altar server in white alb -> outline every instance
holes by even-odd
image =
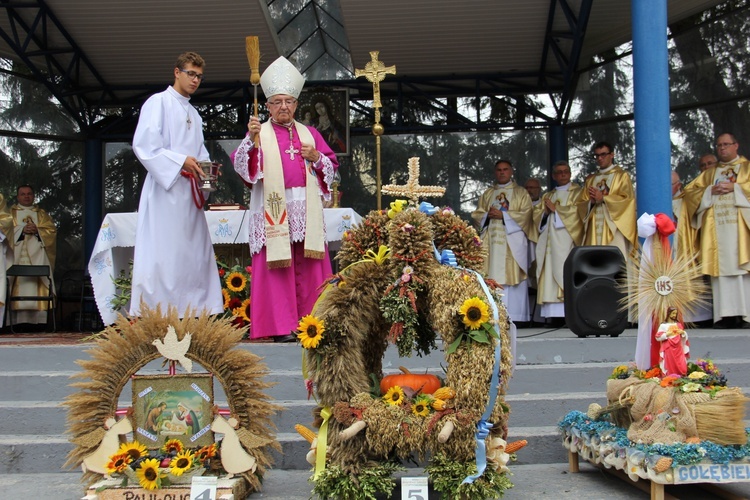
[[[223,313],[221,286],[209,233],[198,188],[202,177],[202,170],[198,161],[209,161],[209,154],[204,145],[201,116],[190,104],[190,97],[197,89],[203,78],[204,59],[194,52],[186,52],[179,56],[174,66],[174,84],[162,92],[153,95],[143,105],[133,141],[133,151],[148,172],[143,187],[139,205],[132,281],[131,316],[140,315],[141,301],[152,309],[160,304],[164,312],[168,306],[175,306],[181,318],[190,308],[200,312],[205,309],[211,314]]]

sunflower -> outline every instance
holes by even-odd
[[[319,344],[325,331],[324,322],[312,315],[307,315],[302,318],[299,323],[297,336],[305,349],[316,348]]]
[[[251,315],[251,311],[250,307],[251,303],[251,300],[252,299],[248,298],[243,301],[240,309],[241,309],[243,313],[242,317],[248,322],[250,322]]]
[[[146,446],[136,441],[121,444],[118,450],[117,454],[123,453],[127,453],[131,458],[134,461],[138,459],[147,455],[148,453]]]
[[[161,487],[161,478],[166,477],[166,474],[162,473],[159,468],[159,460],[155,458],[151,459],[147,459],[142,462],[136,472],[139,483],[141,487],[147,490],[153,490]]]
[[[171,473],[175,476],[180,476],[185,472],[192,468],[194,461],[195,456],[193,454],[190,450],[185,450],[172,459],[169,466]]]
[[[196,452],[196,456],[199,461],[204,461],[208,459],[214,458],[217,454],[218,450],[215,442],[210,445],[205,445]]]
[[[224,301],[224,302],[223,306],[225,310],[228,308],[229,303],[231,299],[231,297],[228,290],[224,288],[222,288],[222,294]]]
[[[109,461],[106,466],[107,471],[109,474],[122,472],[132,461],[132,457],[127,453],[116,453],[111,456]]]
[[[405,396],[403,389],[399,386],[395,385],[388,389],[387,393],[383,397],[384,401],[389,404],[396,406],[400,405],[404,402]]]
[[[431,402],[429,397],[418,397],[415,401],[411,406],[412,413],[417,416],[425,417],[429,415],[430,411],[430,404]]]
[[[184,447],[181,441],[177,439],[170,439],[165,442],[161,449],[164,453],[168,454],[175,453],[180,453],[184,451]]]
[[[238,272],[231,272],[225,279],[225,283],[228,289],[234,292],[240,292],[245,290],[247,283],[247,279],[242,273]]]
[[[489,309],[486,303],[477,297],[476,296],[466,300],[460,307],[459,312],[463,317],[462,318],[464,325],[473,330],[478,329],[481,325],[489,320]]]

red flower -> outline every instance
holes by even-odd
[[[229,302],[226,309],[231,311],[241,306],[242,305],[242,301],[238,298],[231,298]]]
[[[222,278],[224,277],[226,273],[225,269],[221,268],[220,268],[218,272],[220,277]]]

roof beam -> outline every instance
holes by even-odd
[[[89,130],[99,115],[99,105],[107,100],[114,101],[115,96],[83,52],[43,0],[30,0],[22,2],[7,0],[0,0],[0,6],[8,17],[9,30],[0,29],[0,35],[19,58],[26,65],[37,80],[43,83],[83,130]],[[99,84],[93,88],[84,89],[78,84],[84,71]]]

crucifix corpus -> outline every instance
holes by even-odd
[[[396,65],[386,67],[384,63],[378,59],[379,51],[370,51],[371,60],[366,64],[364,69],[355,69],[355,78],[363,76],[373,84],[373,105],[375,117],[375,122],[372,128],[373,133],[376,137],[376,170],[377,192],[377,209],[381,210],[381,172],[380,149],[380,137],[384,133],[384,129],[380,122],[380,109],[382,105],[380,98],[380,82],[384,80],[387,74],[396,75]]]

